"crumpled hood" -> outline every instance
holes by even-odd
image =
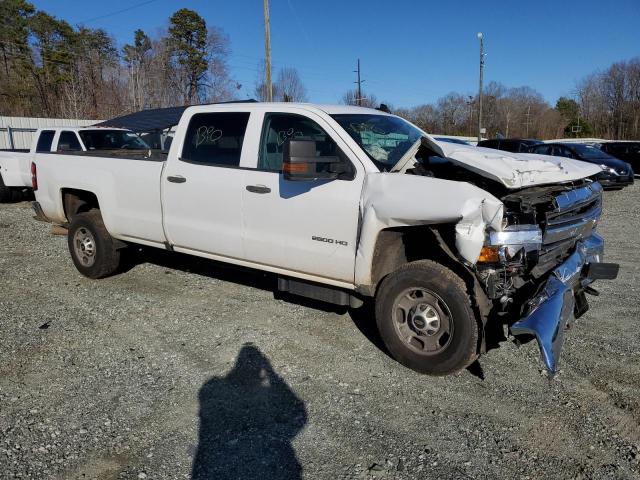
[[[497,180],[508,188],[515,189],[537,185],[558,183],[582,179],[599,173],[602,169],[597,165],[562,157],[524,153],[513,153],[493,149],[434,141],[445,156],[451,161],[485,177]]]

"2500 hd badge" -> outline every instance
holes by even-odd
[[[317,236],[312,236],[312,240],[331,244],[337,244],[343,246],[348,246],[348,242],[340,240],[329,238]]]

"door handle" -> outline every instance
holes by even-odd
[[[177,176],[167,176],[167,181],[174,183],[185,183],[187,179],[184,177],[180,175],[175,175]]]
[[[246,185],[246,190],[253,193],[263,194],[270,193],[271,189],[270,188],[263,185],[248,185],[247,187]]]

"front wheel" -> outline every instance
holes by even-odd
[[[432,375],[447,375],[465,368],[477,358],[479,329],[464,282],[450,270],[428,259],[409,263],[389,275],[383,280],[376,297],[376,321],[382,339],[392,356],[403,365],[421,373]]]
[[[116,248],[114,240],[105,228],[99,209],[75,215],[70,224],[68,232],[68,245],[73,262],[79,272],[92,279],[102,278],[113,274],[118,270],[120,263],[120,251]]]

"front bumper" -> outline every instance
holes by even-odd
[[[621,188],[630,185],[634,184],[634,174],[635,173],[631,172],[626,175],[622,175],[602,174],[598,176],[597,181],[605,188]]]
[[[539,345],[543,362],[551,375],[556,374],[565,329],[574,319],[586,310],[586,304],[584,298],[584,287],[598,279],[612,279],[617,277],[618,264],[603,264],[604,240],[594,232],[591,236],[577,243],[574,253],[563,263],[553,270],[540,292],[528,303],[529,307],[526,315],[510,327],[511,333],[516,337],[522,335],[535,337]]]

